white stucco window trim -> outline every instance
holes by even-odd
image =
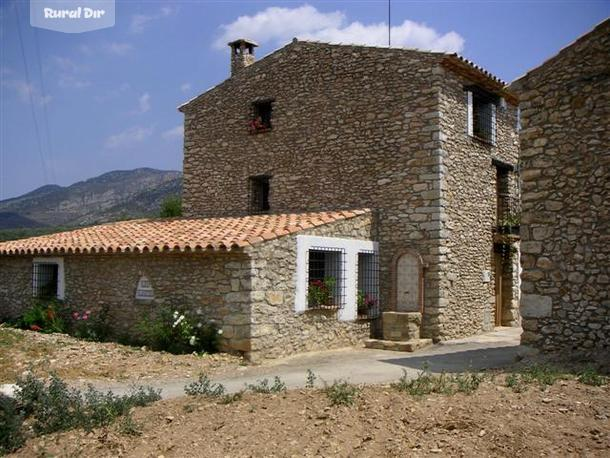
[[[58,267],[57,294],[57,299],[63,300],[65,296],[65,288],[64,259],[61,257],[35,257],[32,262],[33,266],[33,270],[37,264],[56,264]],[[32,281],[32,291],[34,291],[34,275]]]
[[[295,305],[295,312],[300,314],[308,311],[307,300],[307,283],[308,279],[307,264],[309,250],[317,248],[334,249],[344,252],[345,258],[344,262],[345,270],[342,284],[345,301],[343,308],[338,310],[338,319],[342,321],[352,321],[357,319],[358,258],[358,253],[365,251],[378,253],[378,242],[366,240],[300,235],[297,238],[297,255]]]

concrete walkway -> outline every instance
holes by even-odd
[[[355,384],[381,384],[396,381],[406,371],[409,377],[415,377],[425,364],[433,372],[461,372],[503,367],[514,363],[519,355],[524,356],[534,351],[519,344],[520,328],[498,328],[493,332],[487,333],[463,339],[448,341],[426,348],[414,353],[407,353],[368,349],[352,348],[304,354],[266,363],[259,366],[243,366],[212,381],[224,384],[227,392],[236,392],[244,388],[245,383],[252,383],[267,377],[271,383],[274,376],[279,376],[288,388],[300,388],[305,386],[307,370],[311,369],[317,377],[316,385],[323,386],[323,381],[331,383],[336,379],[343,379]],[[195,379],[166,380],[145,383],[156,388],[161,388],[163,398],[176,398],[184,395],[184,386]],[[99,389],[109,389],[118,394],[128,391],[128,386],[123,384],[110,385],[97,382],[95,386]]]

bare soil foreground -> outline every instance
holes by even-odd
[[[471,394],[411,396],[390,386],[361,388],[352,406],[333,406],[324,390],[306,389],[278,394],[246,394],[232,402],[200,397],[189,397],[159,402],[151,406],[135,409],[129,420],[120,420],[108,428],[97,429],[89,433],[78,430],[31,439],[15,456],[56,456],[229,457],[237,456],[276,457],[307,456],[512,456],[610,456],[610,386],[587,386],[575,380],[561,380],[543,389],[532,383],[518,392],[506,386],[505,376],[499,375],[485,381]]]
[[[103,343],[80,340],[64,334],[45,334],[0,326],[0,383],[14,383],[18,376],[29,370],[38,376],[47,377],[52,371],[65,380],[89,379],[126,380],[139,381],[143,383],[154,378],[179,378],[195,376],[201,372],[213,374],[238,366],[242,360],[237,357],[225,354],[201,355],[175,355],[163,352],[155,352],[113,343]]]

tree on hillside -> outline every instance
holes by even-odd
[[[182,216],[182,205],[181,198],[177,196],[170,196],[165,198],[161,205],[160,216],[162,218]]]

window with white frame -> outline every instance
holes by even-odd
[[[468,88],[466,92],[468,109],[468,135],[488,143],[495,145],[496,141],[496,116],[498,97],[483,90],[475,87],[476,88]]]
[[[307,267],[307,309],[334,309],[341,308],[344,303],[344,289],[343,285],[345,268],[345,254],[344,250],[336,248],[318,247],[313,247],[308,250]]]
[[[376,269],[376,258],[378,250],[378,243],[373,241],[319,236],[299,235],[297,241],[295,308],[295,313],[303,313],[309,310],[322,309],[336,310],[337,319],[341,321],[352,321],[358,319],[358,289],[360,284],[362,290],[370,295],[370,300],[377,291],[376,283],[378,276]],[[360,252],[362,254],[360,271],[362,275],[362,280],[359,284],[359,271],[358,265]]]
[[[32,293],[33,297],[43,299],[63,299],[64,293],[64,278],[63,259],[59,258],[36,258],[33,263],[32,276]]]
[[[378,317],[380,312],[379,301],[379,267],[378,254],[373,250],[365,250],[358,252],[358,264],[357,313],[358,319],[373,319]]]

